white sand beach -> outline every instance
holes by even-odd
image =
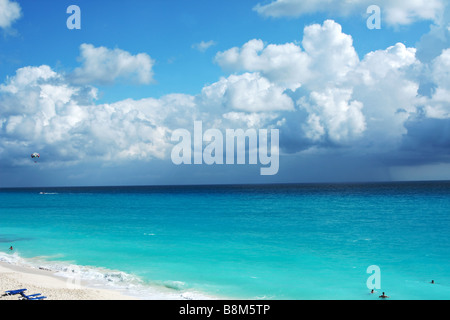
[[[13,290],[27,288],[26,295],[40,293],[48,298],[45,300],[136,300],[136,298],[126,296],[117,291],[92,288],[81,285],[74,286],[65,279],[54,275],[52,271],[31,268],[20,266],[12,265],[5,263],[0,263],[0,302],[6,300],[17,300],[21,297],[20,295],[8,296],[3,296],[4,292],[9,290]]]

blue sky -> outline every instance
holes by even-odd
[[[260,183],[450,179],[450,58],[449,11],[447,1],[377,1],[381,12],[381,29],[370,30],[365,23],[369,16],[366,11],[373,1],[274,0],[108,1],[0,0],[0,78],[0,186],[132,185],[210,183]],[[246,165],[174,165],[171,160],[171,133],[178,128],[192,129],[194,119],[203,121],[205,127],[225,130],[229,128],[256,129],[278,129],[280,133],[280,169],[277,175],[261,177],[258,166]],[[81,30],[69,30],[66,25],[68,7],[74,4],[81,8]],[[41,158],[36,165],[28,156],[39,151]]]

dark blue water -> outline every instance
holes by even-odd
[[[112,284],[133,289],[146,297],[155,297],[156,291],[169,297],[215,297],[277,299],[377,299],[378,295],[369,294],[367,267],[375,265],[379,268],[379,293],[384,291],[393,299],[450,299],[450,182],[418,182],[413,183],[328,184],[236,186],[123,187],[22,189],[4,189],[0,191],[0,260],[16,263],[33,263],[64,272],[76,270],[84,279],[105,279]],[[145,295],[145,288],[151,288],[153,295]],[[14,253],[7,252],[10,245],[15,247]]]

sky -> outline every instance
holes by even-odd
[[[349,1],[327,0],[131,0],[127,1],[105,0],[0,0],[0,187],[207,184],[291,183],[450,180],[450,2],[445,0],[390,1],[359,0]],[[174,164],[172,153],[179,141],[171,139],[177,130],[186,130],[194,135],[195,121],[202,123],[204,132],[209,129],[226,134],[227,130],[253,130],[257,133],[279,131],[278,149],[279,165],[275,175],[261,175],[262,163],[228,164]],[[37,163],[29,156],[36,152],[41,155]],[[67,10],[76,5],[79,11]]]

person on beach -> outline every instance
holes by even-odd
[[[384,298],[382,299],[386,298],[389,298],[389,296],[387,296],[386,297],[385,292],[383,292],[382,295],[379,296],[379,298]]]

